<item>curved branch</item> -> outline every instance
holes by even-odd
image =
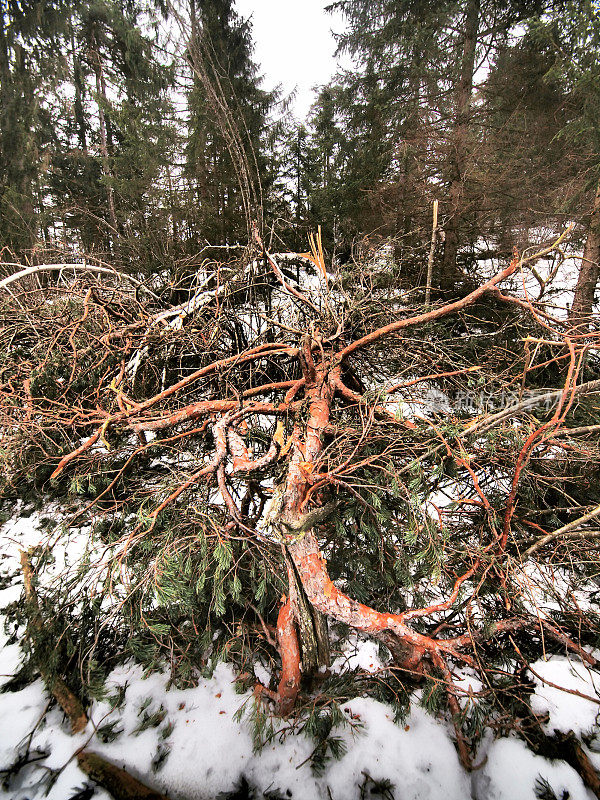
[[[337,360],[341,361],[357,350],[373,343],[386,336],[406,328],[436,320],[461,310],[475,302],[498,283],[513,274],[519,265],[519,261],[515,256],[508,267],[499,272],[488,281],[465,297],[454,302],[428,312],[394,322],[376,330],[351,343],[340,351],[337,356]]]
[[[323,613],[358,630],[372,635],[391,630],[413,651],[421,655],[438,651],[469,661],[468,657],[458,653],[454,643],[440,639],[434,639],[414,631],[403,622],[402,615],[378,611],[351,598],[335,586],[328,573],[327,567],[313,532],[309,531],[297,542],[288,545],[288,549],[301,579],[308,598],[314,607]]]
[[[123,273],[111,268],[97,266],[84,263],[60,263],[55,264],[45,264],[24,268],[0,281],[0,289],[6,288],[11,284],[22,278],[44,272],[52,272],[68,270],[96,273],[110,275],[124,280],[128,280],[138,288],[142,288],[150,294],[154,299],[159,300],[160,298],[145,286],[145,284],[130,275]],[[22,266],[11,262],[1,262],[1,264],[12,266]]]
[[[240,404],[238,400],[207,400],[196,402],[163,417],[152,420],[131,421],[134,431],[155,431],[174,426],[183,422],[211,414],[229,412],[240,409]],[[269,403],[254,403],[248,413],[258,413],[268,415],[284,413],[287,407],[279,407]]]
[[[230,426],[227,434],[228,438],[229,451],[233,457],[233,473],[246,472],[262,469],[275,461],[281,449],[279,444],[273,439],[269,448],[265,454],[259,458],[253,459],[248,449],[244,443],[240,435]]]
[[[389,324],[351,343],[338,354],[339,362],[353,352],[374,342],[387,335],[408,327],[436,320],[462,309],[472,304],[487,292],[495,290],[496,285],[511,275],[519,268],[553,251],[563,240],[573,228],[572,223],[552,244],[527,257],[518,258],[516,252],[509,266],[497,273],[488,281],[463,298],[434,310]],[[531,312],[531,306],[527,306]]]
[[[600,504],[588,513],[554,531],[549,533],[542,537],[526,550],[520,560],[524,560],[549,542],[562,537],[569,538],[585,538],[585,531],[580,531],[576,532],[576,529],[587,522],[600,516]]]
[[[319,315],[320,311],[306,296],[287,283],[283,274],[273,259],[268,253],[259,234],[258,228],[255,223],[253,226],[253,234],[255,242],[263,252],[265,258],[269,264],[277,279],[285,291],[290,295],[294,297],[309,308],[316,314]]]

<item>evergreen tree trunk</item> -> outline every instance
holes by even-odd
[[[10,30],[3,12],[0,17],[0,195],[7,194],[0,215],[2,245],[8,245],[17,254],[25,254],[33,245],[36,237],[34,187],[38,164],[34,145],[35,127],[34,120],[37,101],[28,70],[25,51],[21,44],[10,39]],[[14,58],[11,69],[11,53]]]
[[[100,135],[100,144],[102,159],[102,171],[107,183],[107,190],[108,212],[110,224],[113,230],[113,240],[115,243],[118,236],[118,226],[114,201],[114,190],[112,184],[112,175],[110,167],[110,162],[108,144],[107,121],[105,117],[103,106],[107,103],[107,98],[105,81],[101,61],[99,49],[97,46],[95,35],[92,44],[94,48],[94,56],[93,61],[96,86],[96,91],[98,96],[98,100]]]
[[[295,607],[300,644],[303,671],[306,677],[318,672],[319,667],[330,665],[330,651],[328,630],[326,617],[316,608],[312,605],[308,598],[295,565],[290,555],[286,551],[285,558],[288,568],[289,594]]]
[[[80,147],[83,152],[87,152],[87,146],[84,111],[83,106],[84,80],[81,66],[81,62],[78,55],[73,28],[72,19],[69,22],[69,33],[72,51],[73,83],[75,91],[74,104],[74,111],[77,129],[77,133]]]
[[[480,0],[469,0],[466,11],[464,36],[459,85],[456,97],[455,123],[449,152],[449,218],[445,226],[445,244],[441,277],[441,287],[450,291],[461,276],[456,264],[460,238],[460,226],[464,213],[464,182],[468,156],[468,140],[476,49],[480,15]]]
[[[569,316],[572,321],[583,321],[592,314],[595,290],[600,276],[600,182],[596,192],[593,209],[589,225],[588,233],[576,286],[572,308]]]
[[[296,168],[296,206],[295,213],[297,226],[299,225],[301,220],[301,137],[300,130],[298,130],[296,142],[296,162],[295,166]]]
[[[0,10],[0,133],[4,139],[7,131],[7,127],[10,121],[8,111],[10,107],[11,91],[11,86],[12,82],[11,77],[9,61],[8,45],[6,37],[6,24],[3,10]]]

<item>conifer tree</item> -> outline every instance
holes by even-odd
[[[535,2],[497,3],[493,0],[481,1],[416,3],[385,0],[375,3],[358,0],[341,0],[330,7],[343,12],[348,20],[348,31],[340,37],[340,48],[348,51],[358,60],[358,76],[346,76],[346,86],[361,86],[365,92],[365,137],[370,143],[384,141],[380,157],[372,153],[359,163],[375,164],[381,197],[385,198],[384,188],[395,186],[395,204],[400,221],[389,214],[385,233],[398,236],[423,223],[423,212],[427,211],[433,193],[442,202],[443,256],[438,272],[439,283],[447,290],[462,280],[463,269],[468,263],[465,246],[478,240],[472,216],[479,200],[470,186],[486,111],[479,102],[474,110],[473,97],[483,75],[481,68],[516,29],[517,24],[536,14],[540,5]],[[372,192],[376,186],[372,175],[366,177],[366,184]],[[361,100],[352,106],[355,115]],[[362,97],[355,87],[352,96]]]
[[[476,226],[495,247],[494,252],[504,257],[510,256],[512,248],[527,245],[530,230],[541,224],[553,228],[568,224],[569,208],[566,199],[573,196],[572,186],[581,166],[580,152],[568,148],[567,141],[560,133],[569,120],[577,116],[579,111],[564,82],[550,75],[555,58],[554,50],[529,31],[516,44],[509,42],[498,53],[481,91],[482,102],[485,108],[486,124],[478,145],[480,154],[471,181],[479,201]]]
[[[139,3],[123,4],[115,0],[81,3],[70,23],[70,42],[71,80],[75,90],[75,101],[64,116],[60,131],[61,139],[55,150],[51,188],[55,198],[58,213],[64,215],[65,225],[79,237],[85,250],[111,254],[114,260],[125,265],[133,260],[147,269],[157,268],[161,261],[160,243],[168,239],[165,233],[168,220],[157,193],[165,183],[165,171],[172,156],[173,134],[168,94],[171,76],[169,67],[158,60],[151,41],[141,26],[143,16],[152,13],[152,8]]]
[[[235,243],[247,239],[253,217],[262,225],[260,217],[265,195],[272,180],[266,150],[269,111],[275,101],[275,95],[261,89],[258,68],[252,59],[251,24],[235,13],[233,0],[190,0],[190,40],[188,46],[188,60],[192,69],[193,83],[188,95],[189,116],[185,171],[191,194],[188,223],[200,240],[216,244]]]
[[[62,1],[20,3],[11,1],[0,3],[0,242],[19,255],[31,248],[40,234],[39,216],[41,197],[39,181],[45,168],[44,152],[52,136],[52,123],[43,102],[44,93],[55,91],[64,67],[60,46],[64,35],[64,19],[67,13],[67,4]]]
[[[579,168],[586,222],[585,243],[571,313],[572,320],[588,320],[594,305],[595,293],[600,277],[600,97],[598,91],[600,76],[600,14],[597,4],[590,0],[580,3],[567,0],[557,0],[551,20],[542,18],[534,30],[535,34],[552,47],[555,54],[555,62],[549,73],[551,78],[564,81],[577,106],[578,113],[567,120],[562,132],[570,147],[578,149],[580,154]]]

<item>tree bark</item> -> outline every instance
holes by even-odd
[[[339,590],[331,580],[315,534],[314,525],[305,530],[306,515],[303,509],[310,483],[309,477],[323,450],[322,437],[328,423],[337,380],[339,380],[339,367],[331,369],[328,364],[322,363],[317,366],[313,363],[310,342],[304,342],[301,358],[308,402],[308,414],[304,425],[296,424],[296,440],[304,433],[304,445],[296,444],[289,467],[281,514],[282,529],[292,532],[287,543],[287,551],[293,563],[290,573],[290,596],[297,601],[300,631],[307,660],[307,666],[318,665],[321,642],[317,612],[330,617],[386,641],[395,658],[401,657],[401,666],[412,671],[419,671],[422,659],[431,640],[414,632],[396,615],[377,611],[349,597]],[[306,597],[306,610],[302,610],[304,601]],[[316,648],[317,662],[314,656]]]
[[[440,281],[442,289],[451,290],[456,282],[462,277],[456,265],[460,238],[460,227],[464,214],[464,183],[468,157],[468,141],[475,60],[480,13],[480,0],[469,0],[466,11],[462,57],[459,83],[456,98],[455,122],[449,155],[449,216],[445,226],[445,244]]]
[[[85,119],[83,103],[84,87],[84,81],[80,58],[79,58],[73,29],[72,16],[69,20],[69,32],[72,54],[73,83],[75,88],[74,107],[74,113],[79,143],[81,149],[83,153],[87,153],[87,144]]]
[[[286,561],[288,565],[289,587],[290,598],[294,600],[296,612],[303,672],[305,676],[309,677],[317,672],[320,667],[327,667],[330,663],[330,650],[328,630],[326,617],[311,603],[302,584],[301,578],[290,555],[286,551]]]
[[[123,769],[108,761],[104,757],[89,751],[85,750],[77,753],[77,759],[80,769],[96,783],[101,786],[117,800],[169,800],[167,796],[147,786]]]
[[[119,233],[114,200],[114,191],[112,183],[112,176],[108,143],[108,127],[104,112],[104,107],[107,103],[107,97],[105,81],[97,37],[94,32],[92,43],[93,51],[93,61],[98,102],[100,133],[100,146],[102,158],[102,171],[106,181],[109,220],[113,233],[112,239],[115,247]]]
[[[588,319],[592,313],[596,287],[600,276],[600,181],[596,191],[593,209],[589,225],[587,238],[581,263],[572,306],[569,317],[572,322],[583,322]]]
[[[300,686],[301,677],[300,658],[300,651],[295,619],[294,604],[289,597],[279,612],[277,624],[277,634],[282,663],[282,669],[277,693],[278,699],[278,711],[282,716],[286,716],[292,712]]]

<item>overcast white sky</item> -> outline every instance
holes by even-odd
[[[244,18],[252,17],[255,52],[254,56],[265,78],[264,89],[270,89],[279,83],[287,94],[297,87],[297,96],[293,107],[295,115],[299,120],[304,120],[315,97],[311,87],[325,84],[335,72],[337,67],[334,55],[336,45],[330,30],[340,32],[343,28],[343,19],[338,15],[327,14],[324,9],[330,0],[236,0],[237,11]]]

